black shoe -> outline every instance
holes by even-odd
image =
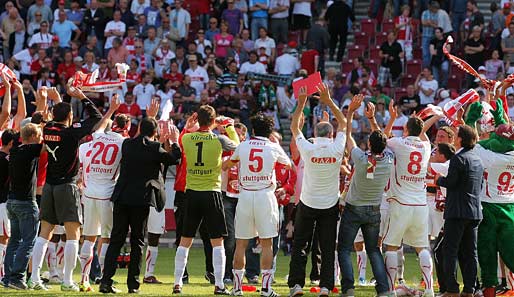
[[[182,292],[182,287],[179,285],[175,285],[173,289],[173,294],[181,294]]]
[[[121,293],[121,290],[118,289],[113,286],[112,286],[105,284],[100,284],[99,288],[99,292],[104,293],[111,293],[115,294],[117,293]]]
[[[140,291],[137,289],[129,289],[128,292],[130,294],[139,294]]]
[[[204,276],[206,280],[207,280],[211,283],[209,284],[215,284],[215,277],[213,273],[211,272],[206,272]]]
[[[225,288],[220,288],[217,286],[215,286],[214,295],[230,295],[230,291],[229,291]]]
[[[188,284],[189,283],[189,279],[188,276],[183,276],[182,279],[182,283],[184,284]]]
[[[498,285],[495,290],[496,291],[496,295],[500,295],[505,293],[509,291],[509,288],[506,286]]]

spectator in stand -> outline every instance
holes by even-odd
[[[105,18],[103,9],[99,8],[97,0],[91,0],[90,3],[89,8],[85,11],[83,20],[85,27],[85,32],[87,37],[94,36],[97,38],[97,47],[102,54],[103,52],[103,47]]]
[[[330,35],[330,44],[329,59],[333,62],[335,53],[336,45],[339,43],[336,61],[338,62],[342,61],[346,47],[348,32],[348,26],[349,20],[355,22],[354,14],[351,7],[343,0],[335,0],[333,4],[328,7],[324,17],[328,24],[328,31]],[[304,2],[309,5],[309,12],[310,10],[310,4],[309,0]],[[295,3],[295,10],[297,5],[304,3]]]
[[[17,19],[16,22],[15,31],[10,34],[9,37],[9,49],[8,47],[9,55],[11,56],[15,55],[20,52],[24,49],[28,47],[28,43],[29,37],[28,33],[26,32],[24,23],[22,19]]]
[[[146,8],[150,6],[150,0],[133,0],[131,6],[131,12],[136,16],[143,15]]]
[[[494,34],[494,38],[491,41],[490,48],[491,50],[498,49],[501,44],[501,34],[503,30],[508,24],[506,24],[506,16],[511,15],[511,10],[510,3],[505,3],[502,10],[498,9],[496,3],[492,1],[491,6],[491,12],[494,7],[494,12],[491,18],[491,26],[492,34]]]
[[[410,6],[404,4],[401,9],[402,12],[401,15],[395,17],[394,20],[395,27],[398,32],[397,41],[401,44],[402,48],[405,53],[406,60],[409,61],[413,59],[412,48],[413,35],[415,31],[411,16],[410,15]],[[400,2],[398,0],[394,0],[395,4]]]
[[[136,20],[134,15],[130,10],[128,6],[129,2],[128,0],[120,0],[119,3],[119,9],[121,13],[121,20],[125,23],[127,27],[134,26],[136,25]]]
[[[429,104],[434,104],[434,100],[436,93],[437,89],[439,88],[437,80],[435,80],[429,67],[425,67],[421,73],[417,77],[415,84],[416,87],[419,92],[418,94],[420,99],[420,109],[424,108]]]
[[[268,18],[269,0],[249,0],[249,9],[251,13],[251,22],[250,26],[251,34],[251,38],[254,40],[258,38],[260,34],[259,35],[259,31],[261,27],[268,28]]]
[[[121,21],[121,12],[118,10],[116,10],[113,15],[113,20],[108,22],[105,27],[104,34],[106,38],[104,49],[105,47],[104,52],[108,53],[113,46],[113,40],[116,38],[120,38],[120,39],[124,37],[126,31],[126,27],[125,23]]]
[[[212,43],[214,43],[214,37],[215,35],[220,33],[220,29],[218,27],[218,21],[216,18],[212,17],[209,21],[209,28],[206,32],[204,37]]]
[[[178,72],[179,68],[179,64],[175,61],[171,61],[169,70],[163,75],[163,78],[172,82],[172,88],[176,90],[180,87],[184,78],[183,74],[182,74]]]
[[[67,11],[67,16],[68,20],[72,21],[76,26],[81,27],[84,15],[84,13],[80,8],[80,4],[78,0],[72,0],[70,6],[71,10]],[[122,0],[126,2],[128,0]]]
[[[147,32],[150,27],[146,22],[146,16],[143,14],[142,14],[138,16],[137,23],[135,27],[136,28],[137,36],[142,39],[143,39],[147,37]]]
[[[69,9],[65,8],[65,0],[58,0],[57,3],[57,8],[54,9],[53,14],[53,19],[56,20],[58,19],[58,15],[59,11],[63,10],[64,11],[67,13],[68,13]]]
[[[232,47],[228,49],[227,59],[233,59],[236,63],[238,68],[249,59],[247,51],[243,49],[243,43],[242,39],[238,38],[235,38],[232,43]]]
[[[467,0],[455,0],[450,2],[451,7],[450,10],[452,25],[454,32],[458,32],[460,31],[460,27],[463,22],[466,18],[467,6]]]
[[[27,31],[31,37],[32,36],[39,31],[40,31],[40,26],[42,22],[42,14],[39,12],[38,11],[35,15],[35,19],[31,22],[28,23],[27,30]],[[0,18],[0,20],[0,25],[2,22]],[[8,11],[4,12],[5,13]]]
[[[185,51],[183,47],[179,46],[178,45],[175,52],[176,56],[171,62],[176,62],[179,66],[179,72],[183,74],[184,74],[187,69],[189,68],[189,64],[186,57],[185,56]]]
[[[46,5],[44,0],[36,0],[34,4],[30,6],[27,12],[27,21],[30,22],[34,20],[35,18],[35,14],[39,11],[42,15],[42,20],[50,23],[54,20],[53,15],[51,9],[48,5]]]
[[[38,90],[42,87],[45,86],[48,88],[52,87],[52,83],[49,78],[50,69],[45,67],[41,68],[37,75],[37,80],[35,80],[32,84],[33,89]],[[43,62],[46,67],[47,61],[51,66],[51,62],[48,57]],[[29,108],[29,104],[27,104],[27,110],[32,109],[32,108],[33,107]],[[32,114],[33,112],[33,111],[29,113],[27,114]],[[35,110],[35,105],[34,107],[34,112]],[[27,95],[25,95],[26,97],[27,99]]]
[[[404,128],[408,121],[411,114],[407,114],[407,113],[401,111],[401,107],[399,103],[400,102],[395,102],[395,106],[393,108],[397,115],[396,119],[393,123],[391,134],[395,137],[403,137],[404,132]],[[391,116],[391,111],[390,114]]]
[[[475,0],[468,0],[467,5],[467,10],[472,13],[471,14],[469,18],[470,22],[470,32],[471,34],[474,29],[475,26],[479,26],[481,30],[481,32],[484,28],[485,22],[483,14],[480,11]]]
[[[480,26],[473,26],[473,30],[469,38],[465,41],[464,46],[465,59],[468,64],[475,69],[485,64],[485,58],[484,54],[485,48],[485,42],[482,40],[481,35],[482,30]],[[466,79],[468,88],[470,88],[474,85],[473,83],[474,77],[468,74],[467,73]]]
[[[151,100],[153,96],[154,96],[156,92],[155,87],[151,83],[152,77],[149,73],[145,73],[143,76],[142,82],[134,87],[133,93],[136,97],[136,101],[140,107],[143,117],[146,117],[146,110],[149,105],[150,107]]]
[[[246,73],[251,72],[261,74],[265,74],[267,73],[266,68],[262,63],[258,62],[258,57],[257,52],[253,51],[252,50],[249,54],[249,61],[243,63],[241,67],[239,72],[243,74],[248,74]]]
[[[509,35],[506,37],[502,38],[501,44],[501,48],[504,55],[504,62],[510,64],[514,64],[514,22],[512,22],[508,25],[508,29]]]
[[[260,47],[257,52],[258,52],[258,59],[260,63],[262,63],[268,69],[271,64],[271,57],[266,53],[266,49],[264,46],[260,46]]]
[[[451,34],[452,34],[453,30],[451,23],[450,17],[446,11],[442,9],[438,9],[437,12],[438,18],[437,23],[439,28],[440,26],[443,30],[443,33],[447,36]]]
[[[315,73],[319,68],[319,63],[320,57],[319,53],[314,47],[314,46],[313,42],[309,42],[307,45],[307,50],[303,52],[302,56],[301,57],[301,69],[305,69],[306,70],[308,75]]]
[[[246,28],[242,30],[241,36],[243,43],[243,47],[245,51],[249,52],[253,50],[254,50],[255,45],[253,40],[250,39],[250,31]]]
[[[64,48],[71,48],[71,44],[72,34],[75,33],[73,40],[75,41],[79,40],[81,32],[79,28],[71,21],[67,20],[67,16],[65,11],[61,10],[59,13],[59,17],[58,21],[54,22],[52,26],[52,30],[51,32],[58,36],[60,42],[60,46]]]
[[[228,25],[228,31],[231,35],[235,36],[240,35],[243,28],[243,13],[238,9],[235,6],[234,0],[227,0],[227,2],[228,8],[226,9],[222,12],[221,19],[227,23]]]
[[[505,73],[505,66],[503,61],[499,59],[499,54],[498,50],[493,50],[491,54],[491,59],[490,59],[485,62],[486,74],[486,78],[492,80],[496,80],[498,76],[499,73]]]
[[[227,55],[227,51],[230,47],[234,38],[235,37],[228,32],[229,28],[229,24],[225,21],[222,21],[220,27],[220,33],[216,34],[214,37],[214,50],[217,58],[225,59]]]
[[[186,114],[187,114],[195,110],[196,89],[191,86],[191,77],[185,74],[184,79],[182,85],[178,88],[177,93],[181,94],[182,100],[181,109],[181,113]]]
[[[163,4],[158,0],[151,0],[151,4],[150,6],[145,8],[144,13],[146,16],[147,21],[147,25],[156,27],[156,28],[160,27],[162,23],[162,19],[165,15],[164,10],[159,6]]]
[[[348,73],[347,74],[346,79],[346,83],[347,85],[351,85],[359,80],[362,76],[364,68],[364,58],[362,57],[357,57],[359,58],[353,59],[353,69]],[[374,79],[374,75],[371,71],[369,78],[373,77]]]
[[[307,37],[306,44],[309,49],[315,49],[319,54],[319,58],[318,69],[323,76],[325,64],[324,60],[325,52],[329,47],[330,36],[328,32],[325,27],[325,22],[323,18],[318,18],[314,24],[308,32]],[[312,47],[308,47],[310,42],[313,42]]]
[[[188,56],[188,60],[190,67],[185,73],[185,75],[190,77],[191,81],[191,86],[196,90],[195,95],[196,93],[196,99],[199,99],[200,93],[204,90],[209,79],[207,72],[204,68],[198,65],[198,60],[196,56]]]
[[[134,96],[131,92],[127,92],[124,97],[125,102],[121,104],[117,111],[119,113],[128,115],[131,119],[131,128],[129,134],[132,138],[136,134],[139,123],[143,116],[140,107],[134,100]]]
[[[406,89],[407,93],[399,99],[398,103],[400,107],[402,113],[410,115],[411,114],[416,111],[420,110],[420,97],[416,92],[415,86],[411,84],[412,85],[408,85]]]
[[[123,41],[122,45],[126,48],[130,56],[135,54],[135,43],[140,40],[137,36],[137,33],[134,26],[129,26],[127,29],[127,37],[124,38]]]
[[[270,57],[272,61],[274,61],[276,57],[276,45],[274,39],[268,36],[268,31],[265,27],[261,27],[260,29],[259,27],[259,38],[255,40],[255,49],[257,50],[263,47],[266,49],[266,55]]]
[[[99,65],[95,63],[95,56],[93,52],[86,52],[85,56],[84,54],[84,59],[85,63],[84,63],[82,71],[86,73],[91,73],[95,71],[97,69],[99,69]]]
[[[175,58],[175,54],[170,49],[170,42],[166,39],[162,39],[159,47],[156,47],[152,54],[154,59],[154,66],[156,77],[160,78],[164,76],[165,70],[169,68],[169,64],[172,59]]]
[[[15,7],[13,3],[13,1],[6,1],[4,5],[4,10],[0,15],[0,24],[2,23],[3,19],[7,17],[9,13],[10,9]]]
[[[179,45],[185,46],[185,42],[189,34],[189,27],[191,23],[191,16],[189,12],[182,7],[183,3],[183,0],[175,0],[175,9],[169,13],[169,17],[171,26],[177,30],[181,39],[176,43]],[[152,0],[155,1],[157,0]]]
[[[32,36],[30,40],[28,45],[30,46],[33,44],[38,44],[40,48],[45,49],[49,48],[52,42],[52,39],[53,35],[49,34],[49,23],[46,21],[42,21],[40,24],[40,31]]]
[[[286,44],[288,41],[288,35],[289,27],[288,20],[289,14],[290,0],[270,0],[269,10],[268,12],[270,15],[270,26],[271,34],[276,41],[280,44]]]
[[[39,48],[38,51],[37,55],[37,59],[33,60],[30,67],[31,72],[33,80],[36,76],[40,69],[44,67],[44,60],[46,57],[46,51],[43,49]]]
[[[63,62],[59,64],[57,68],[57,72],[59,76],[61,85],[65,85],[69,78],[71,78],[75,73],[76,68],[73,62],[73,57],[71,51],[70,52],[69,50],[64,53],[64,57]]]
[[[394,31],[390,31],[387,36],[387,40],[381,45],[379,55],[381,59],[381,64],[379,69],[378,80],[378,84],[384,87],[388,81],[391,85],[395,85],[402,71],[402,61],[404,57],[404,53],[400,44],[396,40],[396,35]]]
[[[431,67],[434,78],[439,84],[440,87],[445,88],[447,87],[449,70],[449,62],[447,58],[443,52],[443,46],[446,40],[442,27],[435,28],[435,37],[431,41],[430,45],[431,61]]]
[[[387,124],[389,122],[390,116],[385,104],[385,100],[381,99],[380,98],[377,102],[375,106],[376,110],[375,115],[376,121],[380,128],[384,128]]]
[[[428,10],[423,11],[421,18],[422,30],[422,53],[423,67],[426,67],[430,65],[431,58],[430,51],[430,43],[434,36],[434,29],[438,27],[438,17],[439,3],[435,1],[432,1]]]
[[[194,42],[196,43],[197,47],[197,52],[201,54],[203,59],[204,57],[205,59],[206,55],[204,50],[206,46],[212,47],[212,43],[207,39],[205,37],[205,33],[204,29],[199,29],[197,33],[197,38]]]
[[[8,16],[3,19],[1,26],[0,33],[0,37],[2,37],[3,41],[3,47],[4,49],[8,49],[9,47],[9,38],[10,34],[14,32],[16,27],[16,22],[19,18],[18,10],[14,7],[9,10],[9,12]],[[4,57],[4,61],[7,61],[10,57],[9,52],[8,50],[4,50],[3,52]]]
[[[312,18],[311,3],[313,1],[303,0],[295,0],[292,13],[293,17],[294,30],[301,32],[301,43],[306,44],[307,37],[307,33],[311,26],[311,16]],[[341,11],[338,12],[341,13]]]
[[[65,50],[61,47],[59,46],[60,42],[59,41],[59,37],[55,34],[52,38],[52,42],[50,47],[46,50],[47,52],[47,56],[49,56],[52,60],[54,69],[57,69],[57,65],[63,61]]]
[[[34,43],[30,48],[26,48],[14,55],[12,59],[15,64],[19,65],[20,73],[20,80],[27,79],[32,80],[32,74],[30,68],[33,61],[37,59],[38,45]]]
[[[128,52],[126,48],[122,46],[122,42],[120,38],[116,37],[112,42],[112,47],[109,51],[108,56],[108,61],[111,67],[114,67],[116,63],[125,63],[128,59]]]
[[[512,10],[512,4],[511,2],[507,2],[503,4],[502,18],[504,27],[508,26],[512,20],[514,13]],[[503,0],[502,3],[504,2]]]
[[[148,31],[147,32],[148,36],[144,41],[144,50],[145,54],[152,55],[153,51],[154,53],[155,48],[157,48],[161,41],[161,39],[156,37],[156,28],[154,27],[149,27]]]
[[[129,55],[127,62],[128,63],[133,59],[135,59],[138,63],[139,67],[138,71],[141,72],[141,73],[153,68],[152,63],[152,56],[148,54],[147,55],[144,51],[143,43],[139,40],[137,41],[136,41],[134,46],[135,52],[135,54],[131,55]]]

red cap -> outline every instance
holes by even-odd
[[[511,6],[510,2],[506,2],[505,4],[504,2],[503,8],[506,9],[510,9],[511,7]]]
[[[58,5],[65,5],[65,0],[59,0],[58,3]]]
[[[53,41],[59,41],[59,37],[57,35],[53,35],[52,40]]]
[[[293,40],[294,41],[289,41],[287,45],[289,48],[296,48],[297,46],[297,42]]]

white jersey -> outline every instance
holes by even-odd
[[[484,178],[486,183],[482,188],[481,201],[491,203],[514,203],[514,155],[497,153],[485,149],[479,145],[476,144],[475,151],[481,159],[484,166]]]
[[[89,166],[84,168],[86,177],[87,185],[84,193],[88,198],[103,199],[110,199],[119,174],[119,168],[121,157],[121,150],[123,142],[125,138],[119,134],[114,132],[96,132],[92,134],[93,139],[91,146],[91,152],[89,157],[86,162],[89,162]]]
[[[47,49],[51,46],[53,35],[49,33],[42,33],[40,32],[33,35],[28,44],[29,47],[33,45],[34,44],[38,44],[40,49]]]
[[[402,138],[394,137],[387,141],[387,146],[394,152],[395,156],[394,165],[391,170],[390,187],[390,197],[405,205],[426,205],[425,177],[427,172],[428,165],[431,153],[431,146],[429,141],[422,141],[419,137],[410,136]]]
[[[256,191],[274,187],[276,186],[275,163],[280,163],[286,165],[290,165],[290,159],[279,144],[273,143],[266,138],[262,137],[255,137],[247,141],[243,142],[237,147],[230,160],[239,161],[239,178],[240,190]]]
[[[91,147],[92,141],[91,141],[84,143],[79,146],[79,160],[81,167],[82,186],[84,190],[88,185],[87,178],[88,177],[85,173],[87,168],[91,167],[90,166],[89,162],[90,164]]]

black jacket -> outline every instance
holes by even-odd
[[[91,35],[91,32],[94,28],[94,32],[98,40],[103,40],[104,38],[104,31],[106,23],[106,22],[103,9],[99,8],[95,11],[95,13],[94,17],[92,17],[90,9],[86,10],[84,14],[83,21],[83,25],[85,25],[85,31],[87,35],[87,36]]]
[[[442,177],[437,180],[437,185],[447,188],[447,194],[444,215],[444,219],[467,219],[478,220],[482,219],[482,215],[480,201],[480,197],[482,186],[484,169],[481,160],[473,150],[468,150],[464,149],[450,159],[450,162],[447,177]]]
[[[16,32],[12,32],[9,36],[9,47],[8,49],[11,56],[13,55],[13,51],[15,46],[15,36]],[[23,45],[23,49],[28,48],[28,43],[30,38],[27,32],[25,32],[24,37]]]
[[[348,32],[348,19],[355,23],[355,17],[353,12],[346,2],[340,0],[338,1],[334,1],[332,5],[328,8],[325,14],[325,20],[328,21],[328,27],[329,31],[338,32]]]
[[[164,187],[163,166],[176,165],[181,157],[181,152],[179,147],[174,143],[172,149],[169,153],[162,148],[160,143],[151,140],[147,137],[141,135],[132,139],[127,139],[123,142],[122,151],[122,156],[120,164],[120,174],[111,198],[113,202],[131,206],[152,206],[157,208],[164,205],[159,205],[157,194],[163,191]]]

